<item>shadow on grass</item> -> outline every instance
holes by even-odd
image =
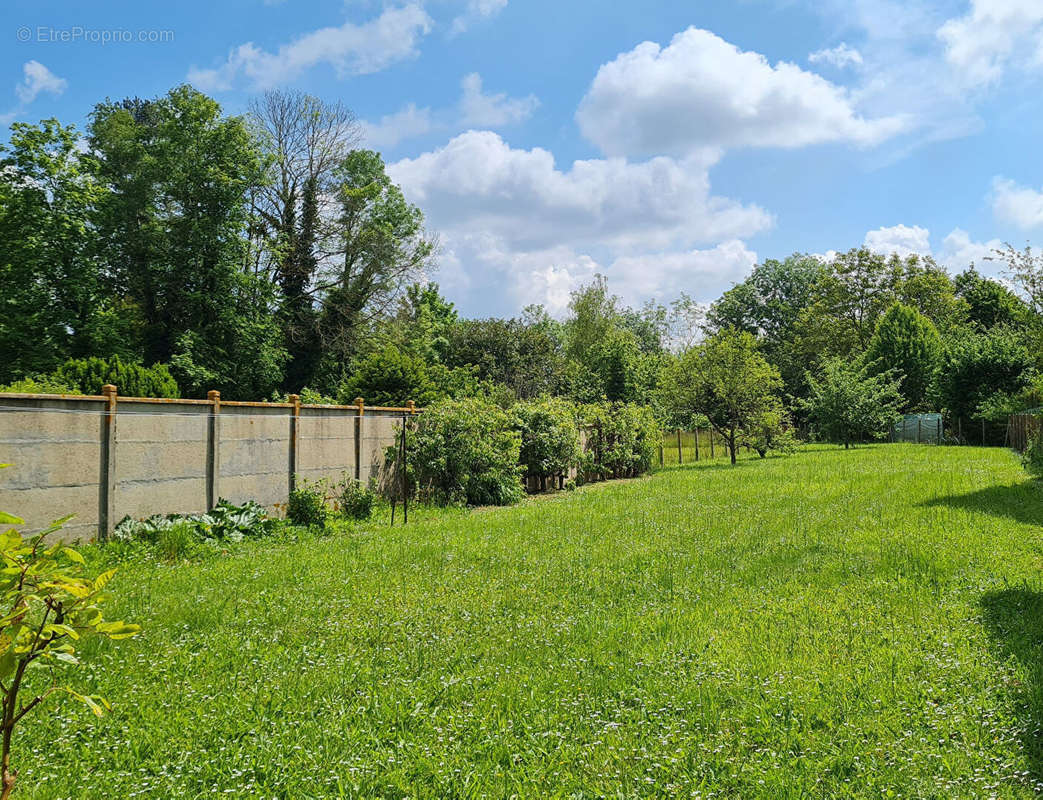
[[[945,506],[956,509],[985,513],[993,516],[1010,518],[1018,522],[1034,525],[1043,525],[1043,486],[1033,480],[1013,485],[993,486],[964,494],[943,496],[921,503],[922,506],[930,507]]]
[[[1014,657],[1024,670],[1025,684],[1014,687],[1023,705],[1021,709],[1024,719],[1022,743],[1033,782],[1043,779],[1043,592],[1035,591],[1025,586],[986,593],[981,600],[984,624],[989,637],[1002,654]]]

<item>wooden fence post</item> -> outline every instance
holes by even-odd
[[[105,398],[105,410],[101,419],[101,453],[99,493],[98,538],[101,542],[107,540],[115,525],[116,436],[117,387],[111,384],[107,384],[102,387],[102,393]]]
[[[714,428],[711,426],[709,429],[710,451],[710,457],[712,461],[715,460],[714,445]]]
[[[917,444],[921,444],[921,435],[922,423],[922,419],[918,414],[917,419],[917,441],[916,439]]]
[[[206,487],[206,495],[207,511],[213,510],[219,499],[220,449],[220,392],[216,390],[209,390],[208,399],[211,404],[210,413],[208,417],[207,432]]]
[[[361,482],[361,464],[362,450],[361,441],[363,429],[363,422],[362,418],[365,412],[364,401],[362,397],[357,397],[354,402],[357,410],[354,429],[355,479]]]
[[[289,448],[288,479],[289,492],[292,494],[296,487],[296,475],[298,471],[299,459],[299,450],[300,432],[299,428],[300,412],[300,396],[292,393],[288,398],[291,406]]]
[[[660,467],[663,467],[665,462],[664,459],[664,447],[661,441],[658,448],[659,454],[659,463]]]
[[[937,421],[937,431],[936,444],[941,446],[943,437],[943,423],[940,414]]]
[[[982,446],[984,447],[986,443],[986,423],[983,417],[981,422],[982,436]]]
[[[700,459],[699,438],[700,440],[700,430],[697,425],[694,432],[695,440],[695,460],[697,463]]]
[[[678,456],[678,461],[679,465],[683,463],[682,449],[681,430],[678,428],[676,432],[676,436]]]

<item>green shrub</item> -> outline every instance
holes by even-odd
[[[346,518],[356,520],[365,520],[371,517],[376,499],[376,494],[368,487],[352,477],[344,479],[340,487],[339,498],[340,513]]]
[[[58,384],[68,386],[89,395],[100,395],[103,384],[115,385],[120,395],[134,397],[179,398],[178,384],[164,364],[156,364],[150,367],[132,363],[124,363],[117,356],[110,359],[95,358],[70,359],[45,378]]]
[[[0,387],[0,393],[52,394],[80,395],[84,394],[80,390],[60,382],[49,376],[30,376]]]
[[[631,403],[601,403],[582,406],[580,410],[581,423],[586,430],[587,445],[585,455],[582,461],[581,471],[589,475],[606,478],[633,477],[647,472],[652,468],[658,447],[662,439],[662,433],[651,408]]]
[[[311,482],[298,478],[294,489],[290,494],[287,512],[287,518],[291,523],[305,527],[325,527],[330,515],[330,509],[327,500],[327,485],[323,482]]]
[[[417,486],[422,498],[440,504],[465,503],[471,505],[507,505],[518,501],[522,495],[519,473],[520,435],[511,428],[511,419],[504,410],[482,399],[443,400],[431,406],[417,418],[416,430],[407,436],[410,481]],[[394,464],[394,447],[388,450]]]
[[[520,435],[520,452],[519,461],[527,476],[544,478],[566,473],[577,463],[580,453],[580,441],[575,409],[567,402],[558,398],[516,403],[510,410],[511,427]]]
[[[1022,456],[1022,462],[1025,469],[1036,479],[1043,479],[1043,426],[1040,426],[1029,438],[1028,443],[1025,451]]]

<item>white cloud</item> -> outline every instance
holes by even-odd
[[[621,159],[576,160],[566,172],[558,169],[551,153],[538,147],[531,150],[513,149],[498,135],[488,131],[470,131],[456,137],[440,149],[390,165],[389,171],[411,199],[426,209],[433,224],[442,231],[463,227],[497,234],[520,249],[538,249],[562,243],[593,243],[617,248],[660,249],[745,236],[769,228],[773,218],[762,209],[711,195],[707,171],[712,162],[693,159],[680,161],[662,157],[634,164]]]
[[[68,84],[67,80],[57,76],[41,63],[35,60],[30,60],[23,65],[23,81],[16,86],[15,92],[22,105],[31,104],[41,92],[45,92],[58,95],[64,92]]]
[[[616,259],[606,273],[613,282],[613,286],[620,285],[626,295],[638,298],[673,296],[683,290],[692,295],[709,298],[716,298],[734,283],[740,281],[750,272],[757,261],[757,255],[740,240],[729,240],[709,249],[624,256]]]
[[[840,69],[850,66],[863,64],[863,57],[858,50],[843,42],[832,48],[822,49],[809,54],[808,61],[812,63],[825,63]]]
[[[1043,226],[1043,193],[1034,189],[1018,185],[1014,181],[997,176],[993,182],[990,199],[994,215],[1000,220],[1025,230],[1035,229]]]
[[[967,231],[956,227],[945,237],[939,259],[942,263],[953,269],[962,271],[973,264],[981,270],[982,265],[986,263],[988,258],[994,256],[994,251],[1003,248],[1003,243],[998,239],[993,239],[987,242],[979,242],[972,240]]]
[[[461,120],[464,126],[498,127],[523,121],[528,118],[539,105],[538,99],[532,95],[522,98],[509,98],[505,93],[483,94],[481,76],[477,73],[471,73],[463,78],[461,84],[463,93],[460,103]]]
[[[432,131],[436,125],[432,121],[430,108],[417,108],[415,104],[411,103],[394,113],[382,116],[378,122],[372,123],[365,121],[361,122],[363,139],[368,148],[392,148],[404,140],[424,135]]]
[[[947,20],[938,30],[937,34],[944,44],[946,58],[970,85],[985,85],[998,80],[1007,64],[1013,61],[1039,66],[1043,52],[1043,4],[1038,0],[971,0],[970,9],[965,15]]]
[[[888,256],[894,253],[902,257],[915,254],[926,255],[931,255],[929,236],[929,230],[920,226],[909,226],[901,224],[889,227],[883,227],[867,232],[864,241],[864,245],[873,252]]]
[[[387,9],[378,17],[362,24],[347,22],[340,26],[323,28],[303,35],[270,54],[250,41],[233,48],[225,63],[215,68],[203,69],[194,67],[189,71],[188,80],[203,91],[231,89],[238,77],[244,77],[254,88],[268,88],[292,81],[309,69],[320,64],[331,64],[339,77],[377,72],[397,62],[416,57],[418,40],[432,29],[433,21],[417,2],[400,7]]]
[[[608,276],[613,289],[631,303],[684,288],[711,300],[755,261],[755,255],[739,240],[772,226],[773,218],[763,209],[711,194],[707,171],[713,160],[657,158],[635,164],[622,159],[579,160],[560,170],[551,153],[538,147],[531,150],[511,148],[499,135],[488,131],[467,131],[436,150],[391,164],[388,171],[410,199],[422,206],[443,240],[442,267],[448,274],[448,284],[462,291],[498,285],[509,291],[512,306],[541,301],[556,314],[568,303],[569,292],[601,270]],[[692,249],[703,242],[713,245],[707,250]]]
[[[533,95],[523,98],[510,98],[505,93],[483,94],[481,76],[477,73],[470,73],[461,80],[462,95],[457,105],[440,109],[418,108],[415,103],[409,103],[397,112],[384,116],[377,122],[362,122],[364,140],[370,148],[392,148],[403,141],[437,131],[456,131],[468,127],[500,127],[520,122],[528,118],[540,102]]]
[[[463,32],[477,22],[495,16],[507,6],[509,0],[469,0],[465,11],[454,19],[450,26],[450,35],[456,35]]]
[[[700,149],[751,146],[796,147],[826,142],[845,141],[863,145],[876,144],[907,129],[908,119],[895,115],[866,120],[856,112],[849,91],[786,61],[773,66],[759,53],[745,52],[708,31],[692,28],[676,35],[667,47],[646,41],[601,67],[575,115],[584,135],[609,155],[688,154]]]

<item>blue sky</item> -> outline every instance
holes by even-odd
[[[310,2],[250,0],[174,4],[8,1],[1,10],[0,121],[34,121],[51,116],[83,126],[93,104],[107,97],[156,96],[187,80],[237,114],[265,88],[292,87],[347,104],[359,116],[367,145],[381,151],[407,196],[422,207],[440,243],[439,269],[431,276],[466,315],[510,315],[534,301],[560,313],[571,290],[600,271],[628,302],[668,301],[682,292],[710,301],[760,260],[799,251],[825,254],[865,243],[884,252],[928,252],[955,271],[974,260],[985,273],[998,268],[982,258],[1003,240],[1022,246],[1043,228],[1043,162],[1038,157],[1043,111],[1037,101],[1043,69],[1043,3],[1038,0],[774,0],[606,3],[589,0],[433,0]]]

